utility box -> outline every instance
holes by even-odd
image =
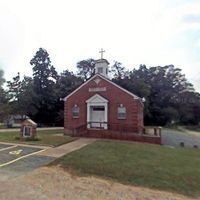
[[[27,138],[33,139],[37,137],[37,125],[34,121],[30,119],[28,119],[24,120],[21,124],[20,138],[23,139],[29,139]]]

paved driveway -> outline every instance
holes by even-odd
[[[80,138],[80,139],[60,146],[55,148],[47,147],[17,144],[0,143],[0,181],[2,181],[21,175],[31,171],[37,168],[45,165],[48,164],[57,158],[62,156],[66,154],[81,148],[97,140],[93,139],[85,138]]]
[[[44,165],[49,163],[55,159],[53,157],[37,155],[37,153],[44,151],[45,149],[40,148],[36,147],[20,145],[12,144],[0,144],[0,181],[9,179],[10,178],[23,174]]]
[[[163,145],[167,145],[177,147],[179,146],[180,148],[180,142],[184,142],[185,147],[194,147],[192,146],[197,145],[200,150],[200,132],[192,131],[187,130],[183,129],[179,131],[171,129],[163,129],[162,132],[162,143]]]

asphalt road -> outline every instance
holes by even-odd
[[[200,132],[195,131],[181,130],[180,131],[171,129],[163,129],[162,132],[162,144],[165,145],[176,147],[180,147],[180,143],[183,142],[184,142],[185,147],[193,148],[195,144],[196,145],[198,146],[198,149],[200,149]]]

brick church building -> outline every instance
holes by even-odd
[[[66,135],[92,137],[102,138],[123,139],[141,141],[147,141],[140,137],[142,136],[144,130],[143,119],[143,110],[144,106],[141,98],[119,86],[111,81],[108,76],[108,68],[109,62],[105,59],[96,60],[95,67],[95,75],[88,80],[70,94],[64,98],[64,130]]]

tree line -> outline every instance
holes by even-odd
[[[47,125],[52,126],[63,125],[64,110],[63,109],[63,103],[61,99],[69,94],[92,76],[94,75],[95,59],[89,59],[83,60],[77,63],[77,72],[76,74],[68,70],[66,70],[59,74],[52,64],[48,52],[42,48],[39,49],[30,61],[32,68],[32,77],[27,76],[21,77],[20,72],[10,81],[6,81],[3,76],[3,71],[0,69],[0,121],[4,120],[10,115],[26,115],[33,119],[40,125]],[[168,126],[181,124],[186,125],[198,125],[200,121],[200,94],[194,90],[193,86],[186,78],[181,69],[177,68],[173,65],[150,67],[145,66],[147,65],[140,65],[138,69],[127,70],[122,63],[116,61],[111,67],[110,72],[112,81],[131,92],[145,99],[144,106],[144,119],[145,125],[170,125]],[[3,84],[7,83],[7,89],[3,89]]]

